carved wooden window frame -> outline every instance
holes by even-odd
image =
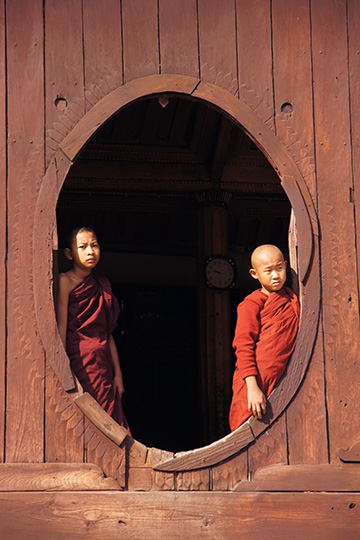
[[[193,450],[179,453],[155,466],[158,471],[186,471],[212,466],[237,453],[253,441],[286,409],[302,382],[311,356],[317,332],[320,304],[320,292],[318,250],[318,226],[316,212],[306,185],[295,162],[283,144],[262,120],[244,103],[225,90],[194,78],[176,75],[155,75],[132,81],[112,92],[98,102],[78,123],[63,140],[49,163],[38,194],[34,232],[34,267],[36,271],[34,282],[35,305],[40,335],[49,361],[66,391],[74,390],[75,386],[68,359],[57,329],[52,292],[54,218],[59,194],[73,161],[89,139],[100,126],[121,109],[137,100],[164,93],[193,98],[217,109],[245,131],[265,155],[277,173],[293,209],[299,231],[298,248],[298,276],[301,287],[301,317],[296,346],[285,375],[269,397],[269,413],[260,421],[252,417],[234,432],[207,446]],[[126,430],[116,425],[117,429],[104,417],[101,407],[90,397],[91,405],[83,407],[83,401],[89,401],[89,396],[73,392],[76,403],[104,434],[119,444],[126,436]]]

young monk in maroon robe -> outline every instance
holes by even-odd
[[[83,388],[87,392],[100,404],[103,409],[121,425],[127,428],[130,434],[127,422],[122,409],[121,398],[124,391],[123,381],[116,344],[111,334],[116,327],[119,310],[118,300],[113,296],[110,284],[107,278],[95,278],[91,273],[93,268],[98,264],[100,257],[100,247],[95,233],[89,228],[83,227],[74,230],[69,237],[69,245],[65,250],[65,255],[73,264],[73,268],[67,272],[59,275],[59,297],[57,313],[59,331],[70,360],[71,367]]]
[[[251,264],[250,275],[259,281],[262,287],[249,295],[239,304],[237,311],[237,321],[233,343],[236,356],[236,365],[233,380],[233,396],[230,411],[229,420],[231,431],[235,430],[251,416],[261,419],[266,410],[266,399],[269,395],[283,374],[289,359],[294,349],[299,322],[300,310],[298,300],[294,292],[289,288],[284,286],[286,278],[286,262],[281,251],[274,245],[262,245],[255,249],[251,258]]]

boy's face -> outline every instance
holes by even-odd
[[[71,251],[68,249],[64,251],[66,255],[73,263],[77,267],[82,270],[91,270],[98,264],[100,257],[100,247],[96,237],[91,231],[79,231],[74,239]]]
[[[286,279],[286,263],[280,250],[274,249],[265,249],[258,254],[254,266],[250,271],[251,276],[255,279],[258,279],[262,287],[261,291],[268,295],[272,292],[279,291],[284,286]]]

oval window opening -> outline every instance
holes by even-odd
[[[118,348],[125,386],[123,405],[134,438],[147,445],[175,452],[202,447],[227,435],[234,357],[231,345],[236,319],[236,305],[258,286],[248,273],[251,253],[256,246],[266,243],[276,244],[289,260],[288,234],[291,206],[277,175],[265,156],[238,125],[204,102],[182,96],[168,95],[140,100],[129,105],[107,121],[83,147],[67,176],[58,200],[57,215],[59,245],[58,266],[60,272],[70,269],[63,253],[66,234],[75,226],[86,225],[95,229],[101,245],[101,259],[96,272],[109,278],[121,309],[114,337]],[[214,280],[206,270],[206,263],[215,259],[233,264],[236,271],[224,283]],[[289,284],[294,287],[297,277],[288,272]]]

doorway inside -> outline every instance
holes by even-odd
[[[66,235],[73,227],[83,224],[94,228],[99,238],[102,252],[98,273],[109,278],[122,310],[114,336],[119,350],[126,391],[123,398],[123,405],[134,437],[145,444],[176,452],[202,446],[228,434],[227,414],[231,398],[231,377],[234,364],[231,342],[236,320],[236,305],[258,285],[248,274],[252,249],[263,243],[274,243],[288,256],[288,230],[291,208],[278,177],[266,158],[241,128],[208,104],[182,96],[163,94],[135,102],[121,110],[101,127],[80,152],[65,181],[57,205],[59,248],[59,272],[69,268],[62,254]],[[217,254],[230,258],[236,262],[236,283],[232,288],[210,289],[204,276],[204,257]],[[214,335],[214,323],[218,329]]]

